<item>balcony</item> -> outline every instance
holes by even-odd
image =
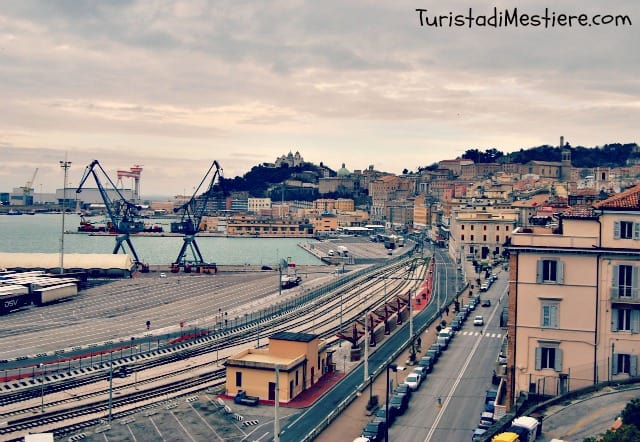
[[[630,286],[619,286],[610,288],[611,296],[611,302],[619,304],[640,304],[640,298],[638,295],[638,289]]]

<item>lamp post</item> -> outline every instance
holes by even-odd
[[[42,367],[41,380],[41,413],[44,413],[44,389],[45,375],[45,371],[44,364],[40,364],[41,369]]]
[[[68,169],[70,168],[71,162],[66,160],[66,154],[64,161],[59,161],[60,165],[64,170],[63,194],[62,209],[62,217],[61,238],[60,242],[61,246],[60,259],[60,274],[64,274],[64,244],[65,222],[66,191],[67,183]]]
[[[389,378],[389,371],[390,369],[396,373],[396,378],[398,371],[404,370],[405,368],[394,363],[388,363],[386,367],[386,380],[385,403],[386,408],[385,413],[388,421],[389,405],[389,387],[390,383]],[[388,431],[388,426],[385,425],[385,442],[388,442],[389,438]],[[397,378],[396,379],[397,384]]]
[[[343,290],[341,290],[340,295],[340,312],[339,331],[340,335],[342,335],[342,325],[343,305]],[[342,338],[339,341],[339,347],[341,347]]]
[[[113,349],[111,346],[110,350],[109,365],[109,388],[108,411],[108,420],[111,424],[112,414],[112,405],[113,383]]]
[[[274,442],[280,442],[280,433],[279,410],[279,367],[276,363],[274,367],[275,369],[275,390],[274,413]]]

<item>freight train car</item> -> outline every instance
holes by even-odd
[[[12,285],[0,285],[0,315],[6,314],[18,309],[31,303],[31,298],[27,288],[23,286],[11,284]]]
[[[39,287],[32,290],[33,300],[34,304],[38,305],[42,305],[68,298],[78,295],[77,283],[64,283],[66,284],[61,284],[44,287]]]

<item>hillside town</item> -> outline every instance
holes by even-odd
[[[640,341],[640,298],[638,294],[638,269],[640,230],[640,163],[631,162],[623,167],[580,168],[572,165],[571,151],[560,137],[561,161],[530,161],[524,164],[504,162],[479,163],[463,158],[442,160],[434,167],[397,175],[380,171],[372,165],[363,170],[348,170],[345,163],[336,173],[322,164],[313,171],[294,172],[306,163],[299,151],[280,156],[272,163],[263,163],[259,169],[294,169],[284,182],[268,184],[270,196],[256,197],[245,191],[217,189],[216,195],[206,194],[207,209],[198,230],[203,234],[249,237],[304,237],[327,238],[337,234],[368,235],[381,231],[394,233],[398,238],[409,236],[445,250],[459,267],[473,268],[476,273],[466,274],[468,281],[480,283],[487,269],[500,265],[509,270],[509,300],[506,314],[508,337],[504,400],[507,410],[522,392],[553,395],[606,380],[622,380],[637,377],[637,346]],[[0,195],[12,210],[23,207],[41,208],[54,203],[89,215],[100,212],[102,200],[98,189],[59,189],[52,195],[36,194],[28,185]],[[144,201],[142,213],[150,217],[170,216],[191,197],[180,195],[166,201]],[[288,194],[300,196],[307,192],[321,196],[313,201],[287,198]],[[119,192],[133,199],[139,199],[137,184]],[[141,167],[124,176],[140,179]]]

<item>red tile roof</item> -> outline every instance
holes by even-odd
[[[594,204],[594,208],[607,210],[608,209],[617,210],[624,209],[628,210],[631,209],[640,210],[640,185],[637,185],[609,198],[600,202]]]

